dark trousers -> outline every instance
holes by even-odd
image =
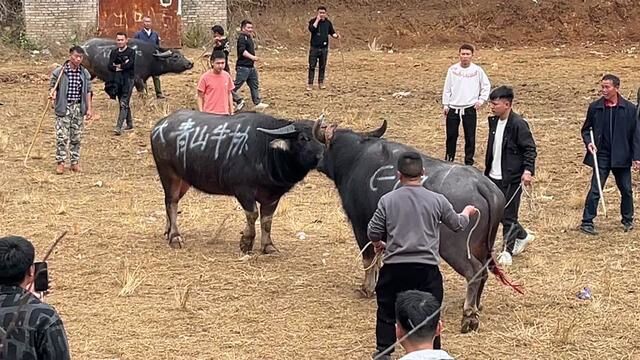
[[[253,103],[256,105],[260,104],[261,101],[259,89],[259,79],[257,69],[254,67],[248,67],[236,66],[236,77],[234,83],[235,87],[232,94],[233,96],[233,100],[235,103],[239,103],[243,100],[237,93],[244,83],[246,82],[249,87]]]
[[[315,73],[316,65],[319,64],[318,77],[318,83],[323,84],[325,76],[325,72],[328,56],[329,48],[315,48],[311,47],[309,53],[308,83],[309,85],[313,85]]]
[[[130,101],[134,85],[134,79],[130,78],[123,78],[119,91],[117,95],[117,99],[119,103],[119,115],[117,121],[116,128],[121,129],[126,120],[127,127],[133,127],[132,116]]]
[[[612,172],[621,195],[621,201],[620,210],[623,224],[632,224],[634,213],[633,201],[631,168],[613,168],[609,167],[609,159],[598,158],[599,171],[602,188],[604,189],[609,173]],[[600,197],[595,170],[592,175],[591,186],[586,198],[582,222],[584,224],[593,224],[593,220],[597,215],[598,204]]]
[[[405,264],[385,264],[381,269],[376,287],[377,305],[378,305],[377,314],[376,333],[377,349],[380,353],[395,343],[396,339],[395,325],[396,321],[395,314],[395,303],[398,294],[404,291],[411,290],[418,290],[431,293],[441,304],[443,299],[443,280],[438,266],[415,263],[409,263]],[[434,349],[440,349],[440,337],[438,336],[434,341]]]
[[[463,110],[457,109],[450,109],[446,118],[446,155],[445,160],[450,161],[454,161],[455,157],[457,141],[459,133],[459,127],[461,118],[463,127],[465,142],[465,159],[464,161],[465,165],[474,165],[475,144],[475,140],[477,121],[477,114],[475,108],[472,106],[464,109],[464,114],[465,115],[460,116],[460,114]]]
[[[508,204],[504,210],[502,222],[504,243],[506,244],[506,251],[512,254],[514,248],[516,238],[523,239],[528,235],[526,231],[518,221],[518,216],[522,192],[522,188],[520,187],[520,183],[506,183],[501,180],[490,178],[500,189],[503,193]]]

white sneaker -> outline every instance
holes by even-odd
[[[527,232],[527,236],[523,239],[518,239],[518,237],[515,241],[513,252],[513,256],[516,256],[520,254],[524,251],[526,247],[529,242],[534,240],[535,236]]]
[[[241,100],[240,102],[236,104],[236,108],[235,111],[239,111],[243,109],[242,108],[246,105],[245,104],[244,100]]]
[[[503,252],[499,254],[497,259],[500,266],[511,266],[512,264],[512,256],[507,251],[503,251]]]
[[[256,105],[255,106],[255,110],[260,111],[261,111],[267,108],[268,106],[269,108],[269,105],[265,103],[262,102]]]

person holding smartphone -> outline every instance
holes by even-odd
[[[70,359],[69,348],[65,329],[62,320],[55,309],[51,306],[42,302],[35,292],[48,289],[46,276],[46,272],[35,273],[36,264],[34,264],[35,250],[31,242],[22,237],[15,236],[0,237],[0,360],[9,359],[29,359],[66,360]],[[46,263],[37,263],[37,268],[46,268]]]

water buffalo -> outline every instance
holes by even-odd
[[[245,211],[247,223],[240,242],[240,248],[243,253],[248,253],[252,250],[256,234],[255,223],[258,217],[256,202],[260,203],[260,214],[262,235],[261,239],[262,253],[270,253],[277,251],[270,237],[272,218],[280,198],[315,168],[323,153],[323,145],[313,138],[312,130],[314,122],[309,120],[289,121],[253,112],[241,113],[231,116],[220,116],[189,110],[177,110],[159,121],[151,131],[151,146],[157,170],[164,190],[167,219],[165,234],[170,246],[181,246],[182,242],[176,223],[178,203],[189,188],[193,187],[205,193],[234,196]]]
[[[128,39],[128,45],[137,52],[136,53],[135,69],[134,69],[136,89],[141,92],[146,90],[146,82],[149,77],[154,76],[158,76],[169,73],[181,73],[192,68],[195,65],[177,50],[170,50],[158,47],[154,44],[136,39]],[[83,65],[88,69],[93,78],[97,77],[105,82],[112,78],[113,73],[109,71],[108,66],[110,52],[116,48],[116,44],[115,40],[107,38],[92,38],[81,45],[87,54],[84,58]]]
[[[456,233],[443,226],[441,230],[440,256],[457,272],[467,280],[467,290],[463,310],[462,333],[478,329],[481,294],[488,276],[487,268],[471,283],[472,278],[489,261],[488,267],[503,283],[510,284],[502,271],[495,262],[492,251],[498,227],[503,214],[505,199],[501,191],[477,169],[435,159],[422,154],[426,175],[422,183],[426,188],[444,195],[458,212],[470,203],[480,210],[480,219],[470,239],[468,257],[467,238],[478,217],[474,217],[466,230]],[[361,250],[370,242],[367,236],[367,225],[375,210],[380,197],[399,186],[396,167],[398,156],[405,151],[417,151],[413,147],[379,138],[386,132],[386,120],[379,129],[365,133],[359,133],[346,129],[339,129],[317,123],[314,127],[314,136],[326,145],[323,157],[317,169],[333,180],[338,190],[344,210],[350,221],[358,245]],[[363,254],[363,262],[366,269],[363,290],[368,297],[374,292],[378,269],[372,262],[374,258],[373,246],[368,246]]]

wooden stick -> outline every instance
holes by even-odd
[[[28,169],[27,162],[28,158],[37,138],[37,136],[40,130],[46,114],[49,108],[51,101],[50,97],[48,98],[43,112],[30,145],[23,161],[23,165]],[[64,67],[68,61],[68,60],[63,63],[61,67],[61,71],[55,84],[52,90],[55,92],[63,75]]]
[[[594,171],[595,171],[598,188],[600,195],[600,201],[602,205],[604,216],[607,217],[606,207],[604,199],[604,194],[601,182],[599,171],[598,161],[597,158],[596,152],[595,150],[592,154],[594,161]],[[592,129],[590,129],[590,131],[591,143],[595,145],[593,133]]]

